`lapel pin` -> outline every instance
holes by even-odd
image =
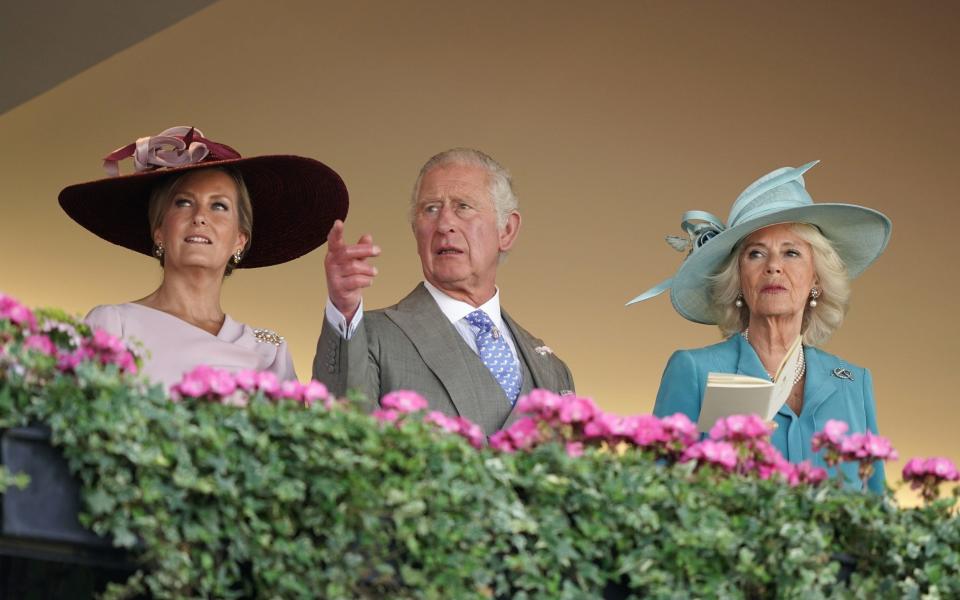
[[[541,356],[545,356],[549,354],[553,354],[552,349],[545,345],[542,346],[534,347],[534,351]]]
[[[838,378],[853,381],[854,379],[853,375],[851,371],[847,369],[838,367],[832,371],[832,375]]]

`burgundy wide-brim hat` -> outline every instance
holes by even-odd
[[[249,192],[253,211],[252,242],[237,268],[263,267],[293,260],[322,245],[335,220],[346,218],[349,203],[346,186],[336,172],[317,160],[293,155],[272,155],[243,158],[232,148],[205,138],[193,127],[175,127],[116,150],[104,159],[104,166],[113,177],[68,186],[59,193],[59,202],[64,211],[80,225],[110,242],[152,257],[153,243],[148,216],[148,204],[152,189],[166,178],[198,169],[214,167],[227,167],[240,173]],[[117,163],[127,157],[134,158],[135,173],[119,176]]]

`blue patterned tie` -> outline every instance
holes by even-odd
[[[516,402],[520,388],[520,374],[512,352],[506,341],[485,312],[478,309],[469,314],[465,317],[470,324],[480,330],[476,334],[477,349],[482,361],[502,388],[512,405]]]

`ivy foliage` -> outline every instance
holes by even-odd
[[[960,598],[960,522],[952,513],[954,498],[921,508],[900,510],[887,498],[843,490],[833,485],[789,487],[778,481],[727,475],[707,468],[663,464],[639,451],[620,453],[590,449],[574,459],[557,443],[510,455],[472,448],[465,440],[414,419],[383,425],[345,401],[329,407],[255,397],[245,408],[200,401],[171,402],[162,389],[121,371],[116,365],[85,362],[71,372],[57,372],[46,356],[7,345],[7,367],[0,372],[0,428],[43,423],[82,485],[83,523],[128,550],[142,569],[122,585],[113,585],[104,596],[117,599],[146,594],[158,598],[707,598]],[[13,476],[3,472],[0,485]]]

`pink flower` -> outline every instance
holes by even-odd
[[[407,390],[397,390],[388,393],[381,399],[380,404],[384,409],[393,409],[402,413],[408,413],[422,410],[428,407],[428,401],[416,392]]]
[[[603,413],[598,411],[591,420],[584,425],[583,432],[585,438],[589,440],[594,439],[612,440],[614,438],[625,434],[625,429],[622,417],[613,414]]]
[[[138,370],[137,368],[136,361],[132,353],[128,351],[125,351],[114,357],[114,361],[121,370],[132,374],[136,374]]]
[[[624,427],[628,435],[635,445],[642,447],[648,447],[658,443],[668,442],[669,435],[660,419],[652,415],[640,415],[628,417],[624,420]]]
[[[249,404],[249,399],[246,393],[240,389],[236,389],[235,391],[227,395],[222,396],[220,400],[221,404],[228,406],[245,407]]]
[[[234,380],[237,386],[244,391],[250,393],[255,392],[257,385],[257,372],[252,370],[242,370],[234,373]]]
[[[94,331],[91,343],[95,349],[105,351],[109,353],[121,353],[126,351],[126,346],[120,339],[101,329],[98,329]]]
[[[201,398],[209,392],[209,386],[205,378],[191,377],[189,375],[184,377],[178,384],[174,384],[171,388],[172,393],[181,397]]]
[[[525,449],[533,446],[540,439],[537,421],[530,417],[525,417],[518,420],[505,430],[513,447],[517,449]]]
[[[953,462],[946,458],[942,457],[935,457],[927,460],[925,465],[927,473],[933,475],[938,478],[947,481],[956,481],[960,478],[960,474]]]
[[[517,410],[522,413],[537,415],[544,421],[552,421],[557,418],[558,412],[563,400],[561,396],[551,391],[537,388],[533,390],[527,395],[520,398],[517,404]]]
[[[258,390],[271,397],[278,393],[280,389],[280,384],[278,379],[274,373],[267,371],[261,371],[254,374],[257,390]]]
[[[329,394],[327,387],[322,383],[315,380],[312,380],[302,388],[302,400],[306,406],[310,406],[319,400],[324,400],[328,398]]]
[[[565,445],[565,449],[568,456],[573,457],[578,457],[582,456],[584,450],[583,443],[579,442],[567,442]]]
[[[215,370],[208,373],[207,377],[207,381],[211,392],[221,397],[228,396],[236,390],[237,386],[231,373],[224,370]]]
[[[764,480],[776,475],[788,478],[792,472],[792,466],[767,439],[752,440],[746,447],[747,454],[741,458],[738,471],[744,474],[753,474]]]
[[[921,476],[925,473],[925,459],[915,457],[910,459],[905,465],[902,472],[902,476],[906,480]]]
[[[431,411],[423,418],[424,422],[433,424],[450,433],[458,433],[461,427],[459,422],[456,418],[450,417],[438,411]]]
[[[0,293],[0,319],[8,319],[12,322],[30,331],[34,331],[37,326],[36,318],[32,312],[26,307],[13,298],[4,294]]]
[[[297,401],[302,401],[302,386],[297,380],[288,380],[282,382],[279,387],[279,391],[275,396],[276,399],[285,399]]]
[[[903,479],[911,484],[911,489],[920,489],[922,497],[928,503],[935,501],[939,496],[939,486],[946,481],[960,481],[960,474],[953,462],[944,457],[933,457],[928,459],[916,458],[911,458],[903,468]]]
[[[54,356],[56,353],[56,347],[47,335],[31,335],[27,336],[24,342],[24,348],[35,350],[47,356]]]
[[[401,417],[401,413],[393,409],[380,409],[373,411],[372,416],[381,423],[394,423]]]
[[[681,457],[681,462],[686,462],[692,460],[696,460],[703,463],[712,464],[720,467],[727,471],[731,471],[736,467],[738,459],[737,449],[730,443],[725,441],[717,441],[708,439],[693,444],[686,449]]]
[[[478,449],[483,447],[486,437],[482,429],[476,424],[463,417],[459,417],[458,419],[460,427],[459,434],[465,438],[472,446]]]
[[[876,435],[870,432],[865,432],[863,444],[866,456],[881,460],[897,460],[898,454],[888,439],[882,436]]]
[[[787,476],[787,481],[790,486],[796,486],[804,484],[817,485],[828,479],[828,474],[826,470],[819,467],[815,467],[808,461],[804,461],[793,466]]]
[[[747,415],[732,415],[718,420],[710,431],[710,438],[716,440],[745,441],[766,438],[770,433],[770,426],[757,415],[749,414]]]
[[[489,437],[489,443],[491,448],[498,451],[508,453],[512,453],[516,451],[516,449],[513,444],[510,436],[506,430],[500,430]]]
[[[835,444],[839,444],[847,432],[849,428],[848,424],[845,421],[830,419],[826,423],[822,432],[827,440]]]
[[[583,423],[590,420],[597,412],[597,408],[592,399],[584,397],[569,396],[564,398],[559,409],[559,420],[564,423],[570,424],[575,423]]]
[[[696,426],[684,413],[677,413],[661,419],[664,431],[670,439],[689,445],[697,441],[699,434]]]
[[[67,372],[71,372],[75,370],[83,360],[85,360],[83,349],[78,349],[77,351],[71,352],[59,353],[57,360],[57,367],[60,371]]]

